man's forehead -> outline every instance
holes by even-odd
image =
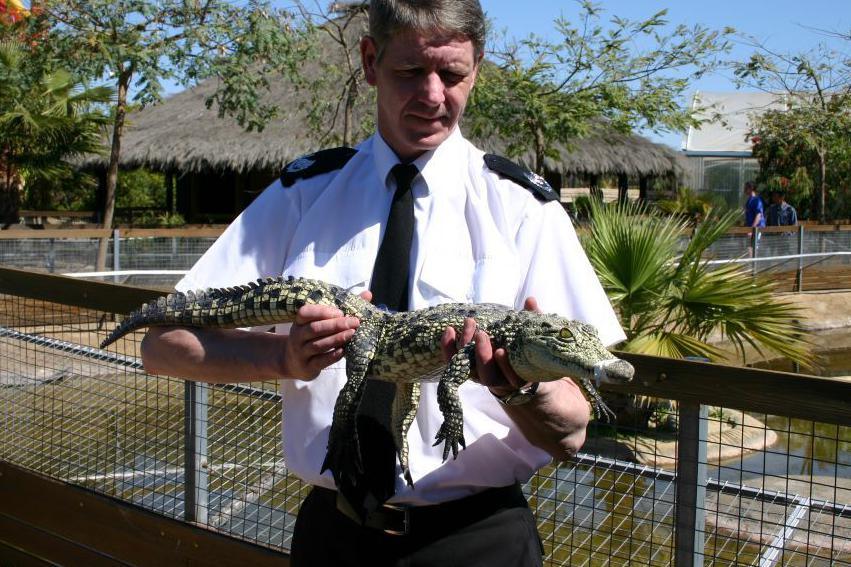
[[[399,58],[434,56],[448,57],[454,59],[466,59],[473,60],[475,48],[470,38],[462,35],[445,33],[439,30],[421,31],[405,30],[392,35],[385,51],[387,57],[395,55]]]

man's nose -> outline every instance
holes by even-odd
[[[432,106],[437,106],[441,104],[445,101],[445,93],[444,95],[445,86],[442,79],[438,73],[428,73],[423,79],[420,90],[420,97],[421,101]]]

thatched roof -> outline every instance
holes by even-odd
[[[308,126],[299,108],[291,87],[283,82],[273,85],[269,96],[279,101],[283,116],[273,121],[261,132],[247,132],[230,117],[218,118],[215,108],[207,109],[203,101],[217,89],[215,83],[211,80],[171,96],[160,104],[130,114],[122,145],[121,167],[145,167],[182,172],[276,170],[294,158],[317,149],[315,140],[306,134]],[[681,171],[678,152],[640,136],[602,129],[588,137],[577,140],[564,149],[560,160],[546,159],[547,169],[565,174],[592,174],[605,175],[623,173],[630,175],[660,176]],[[481,141],[481,146],[487,150],[502,153],[498,142]],[[519,159],[531,167],[532,160],[530,155]],[[103,158],[92,158],[87,164],[103,163]]]
[[[315,144],[305,133],[308,128],[288,85],[276,84],[271,87],[270,96],[278,100],[283,116],[269,123],[262,132],[247,132],[231,117],[218,118],[216,107],[207,110],[204,102],[218,87],[212,79],[167,98],[161,103],[128,115],[128,122],[122,142],[120,166],[129,168],[144,167],[160,170],[178,172],[276,170],[294,158],[316,149]],[[88,160],[87,165],[104,164],[105,156]]]
[[[204,101],[215,92],[218,84],[212,79],[168,98],[160,104],[130,114],[122,143],[121,166],[129,168],[142,166],[165,171],[186,172],[219,171],[275,171],[296,157],[318,149],[317,137],[308,135],[309,127],[299,103],[309,96],[306,91],[298,92],[285,79],[273,84],[265,98],[280,106],[282,116],[268,124],[262,132],[247,132],[231,117],[218,118],[215,107],[208,110]],[[561,160],[546,159],[546,169],[568,175],[586,174],[609,175],[623,173],[633,176],[658,176],[682,173],[679,154],[666,146],[654,143],[640,136],[623,134],[601,126],[592,135],[569,144],[562,152]],[[305,75],[316,77],[321,71],[317,60],[341,60],[338,47],[323,41],[318,46],[318,57],[306,64]],[[497,140],[475,140],[482,149],[502,154],[504,145]],[[365,22],[355,20],[346,30],[347,35],[362,34]],[[85,163],[91,166],[104,165],[106,157],[93,157]],[[532,165],[531,155],[519,158],[527,167]],[[373,109],[359,108],[361,118]]]
[[[592,131],[590,135],[573,141],[560,148],[560,159],[546,157],[544,163],[547,170],[560,173],[565,176],[576,175],[610,175],[625,174],[631,176],[661,176],[672,175],[681,176],[685,169],[685,157],[667,146],[655,143],[644,137],[634,134],[626,134],[601,125]],[[503,154],[505,145],[496,140],[475,140],[478,146],[488,151]],[[531,169],[534,165],[534,155],[531,146],[528,152],[515,159]]]

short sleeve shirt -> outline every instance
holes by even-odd
[[[757,194],[748,198],[745,209],[745,225],[749,227],[752,226],[757,214],[763,215],[758,224],[759,227],[765,227],[766,223],[763,201]]]
[[[416,227],[411,252],[409,302],[411,310],[448,302],[491,302],[521,309],[526,297],[535,295],[542,310],[595,324],[605,344],[617,343],[625,338],[610,304],[578,240],[572,224],[558,202],[540,203],[531,192],[487,169],[482,152],[466,141],[457,128],[447,140],[415,161],[421,173],[413,183]],[[358,293],[369,288],[371,274],[396,186],[388,172],[399,160],[378,133],[357,146],[357,152],[342,169],[304,179],[285,189],[279,181],[272,184],[238,217],[178,285],[180,290],[233,285],[260,277],[288,275],[321,279]],[[488,390],[470,380],[460,387],[467,447],[455,460],[442,461],[442,447],[433,447],[434,437],[442,422],[434,383],[423,383],[419,410],[408,434],[413,490],[398,473],[395,502],[421,505],[456,499],[492,487],[525,481],[551,458],[545,451],[529,443]],[[346,380],[344,359],[324,370],[314,381],[282,380],[283,446],[287,468],[309,483],[334,489],[331,473],[320,474],[336,397]],[[286,333],[288,326],[279,324],[277,331]]]

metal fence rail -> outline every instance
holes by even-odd
[[[851,565],[851,383],[703,364],[630,356],[639,372],[635,384],[607,395],[612,406],[624,408],[627,392],[680,399],[679,410],[657,411],[646,428],[646,415],[624,411],[617,425],[593,424],[584,451],[573,461],[544,469],[524,487],[537,517],[547,553],[546,565],[689,565]],[[138,364],[138,334],[127,337],[105,352],[96,347],[113,325],[113,313],[125,312],[154,292],[0,269],[0,459],[126,500],[174,518],[183,519],[280,550],[288,549],[296,510],[307,488],[286,470],[280,447],[280,406],[276,383],[257,383],[231,388],[210,387],[145,374]],[[670,416],[679,420],[679,428],[671,428]]]
[[[98,274],[102,280],[138,286],[171,287],[180,279],[180,272],[189,269],[212,244],[223,228],[203,228],[199,229],[126,229],[16,230],[0,231],[0,265],[14,268],[44,271],[51,273],[88,273],[96,271],[97,243],[100,238],[109,238],[107,264],[110,274]],[[823,273],[851,269],[851,225],[819,226],[801,226],[790,229],[775,227],[753,231],[737,228],[720,238],[707,252],[718,260],[760,260],[753,263],[754,272],[802,274],[808,272],[817,276],[811,279],[799,278],[790,282],[798,290],[831,289],[842,283],[837,281],[823,281]]]

